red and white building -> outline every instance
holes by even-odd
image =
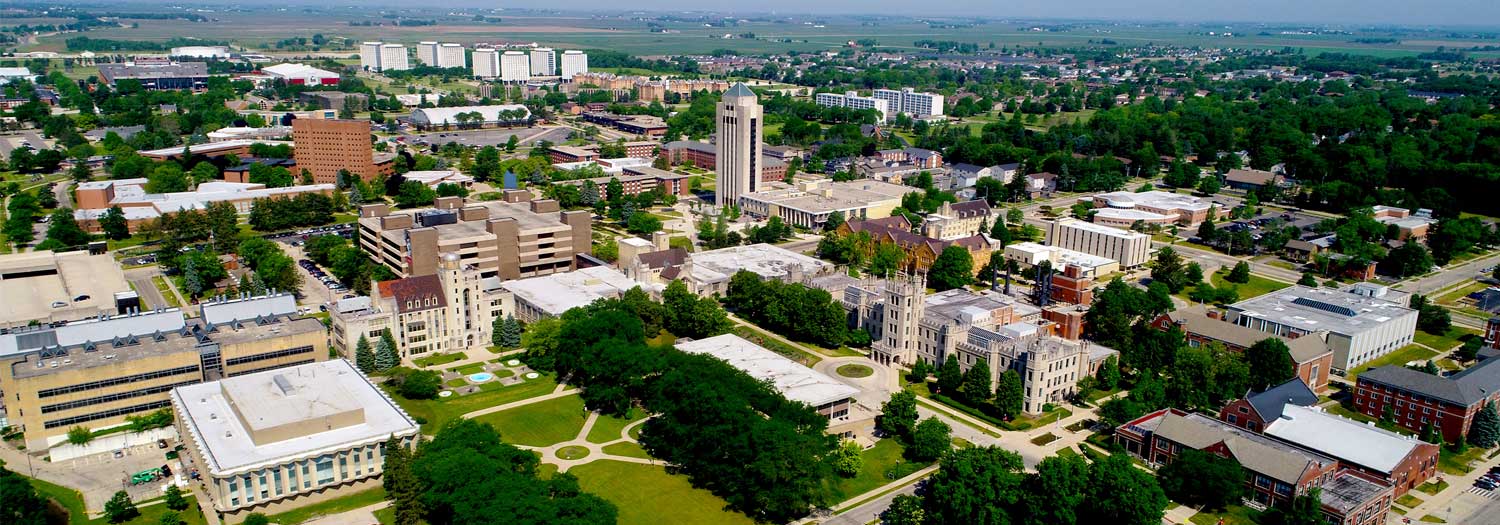
[[[301,64],[291,63],[283,63],[263,68],[261,72],[271,78],[283,80],[290,85],[307,85],[311,86],[332,85],[338,85],[341,76],[337,73]]]

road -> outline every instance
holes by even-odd
[[[902,495],[913,495],[917,490],[919,483],[912,483],[860,505],[834,517],[820,522],[825,525],[865,525],[878,520],[883,512],[888,508],[895,497]]]
[[[1500,495],[1492,491],[1479,491],[1471,489],[1471,491],[1458,496],[1446,510],[1454,510],[1472,506],[1472,511],[1464,518],[1455,521],[1451,516],[1446,519],[1450,523],[1462,523],[1468,525],[1500,525]],[[1437,513],[1438,517],[1442,517],[1452,512],[1441,512]]]
[[[153,281],[153,277],[160,274],[160,267],[153,267],[125,270],[126,279],[135,289],[143,302],[143,309],[166,308],[171,304],[157,288]]]
[[[1480,269],[1500,264],[1500,253],[1471,260],[1460,264],[1447,266],[1437,273],[1404,281],[1401,289],[1408,292],[1426,294],[1448,287],[1462,281],[1472,280],[1478,273]]]
[[[1171,245],[1174,250],[1185,257],[1199,261],[1206,274],[1212,273],[1216,267],[1232,267],[1240,262],[1248,262],[1253,273],[1266,277],[1294,283],[1302,277],[1300,272],[1270,265],[1213,251],[1205,250],[1181,244]],[[1159,248],[1170,245],[1162,242],[1153,242],[1154,247]]]

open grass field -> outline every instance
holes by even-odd
[[[1255,525],[1260,512],[1241,506],[1229,506],[1224,512],[1218,514],[1201,512],[1191,517],[1189,521],[1196,525]]]
[[[456,396],[426,400],[409,400],[392,393],[392,398],[413,417],[423,419],[422,429],[424,433],[432,433],[443,424],[464,414],[487,407],[496,406],[549,393],[557,386],[551,375],[543,375],[535,379],[531,379],[517,385],[507,386],[463,396]],[[485,384],[498,384],[498,381]]]
[[[1415,345],[1409,345],[1400,349],[1356,367],[1346,374],[1351,380],[1369,369],[1391,365],[1402,365],[1412,361],[1424,361],[1436,356],[1437,352]]]
[[[587,412],[580,396],[566,396],[478,417],[477,421],[491,424],[499,431],[504,441],[521,445],[541,447],[573,439],[581,429],[587,417]]]
[[[824,482],[824,490],[830,504],[846,501],[924,468],[927,465],[905,461],[902,457],[903,446],[894,439],[883,439],[861,454],[863,462],[860,472],[852,478],[832,476]]]
[[[344,496],[299,508],[283,513],[269,516],[270,523],[282,525],[297,525],[320,517],[339,513],[375,504],[386,499],[386,493],[383,487],[377,485],[372,488]]]
[[[599,443],[605,443],[620,439],[624,428],[634,422],[643,419],[647,416],[644,410],[637,408],[632,410],[629,418],[621,418],[602,415],[596,420],[587,437],[588,442]]]
[[[723,509],[725,502],[707,491],[692,487],[685,476],[668,474],[665,467],[605,460],[590,463],[571,468],[568,472],[576,476],[582,489],[612,502],[619,509],[618,524],[623,525],[651,525],[663,523],[674,523],[706,525],[751,525],[754,521],[742,514]]]
[[[1251,274],[1247,283],[1231,283],[1224,280],[1228,272],[1213,273],[1209,279],[1215,287],[1222,287],[1226,285],[1234,286],[1238,293],[1241,300],[1259,296],[1292,286],[1292,284]]]
[[[620,442],[601,448],[604,453],[614,455],[647,459],[652,458],[638,443],[630,442]]]
[[[1478,331],[1460,327],[1452,326],[1447,333],[1440,335],[1431,334],[1421,330],[1415,332],[1414,341],[1440,351],[1449,350],[1460,345],[1470,337],[1476,337],[1480,335]]]
[[[1031,24],[983,20],[943,29],[914,20],[890,19],[872,22],[841,16],[741,21],[734,27],[705,27],[696,19],[658,20],[636,14],[612,16],[590,13],[501,13],[501,21],[475,22],[471,16],[441,13],[422,8],[373,11],[346,7],[279,9],[251,9],[213,12],[208,22],[186,22],[178,20],[131,20],[132,26],[89,30],[88,37],[161,42],[173,37],[221,40],[262,51],[276,51],[275,42],[288,37],[318,34],[350,41],[379,40],[410,43],[438,39],[468,44],[483,42],[532,42],[561,48],[602,48],[642,55],[706,53],[719,48],[745,53],[814,52],[839,48],[852,39],[874,39],[883,49],[912,50],[916,40],[948,40],[1004,48],[1044,46],[1082,46],[1106,38],[1123,46],[1167,42],[1189,46],[1275,49],[1300,47],[1305,53],[1345,52],[1384,56],[1411,55],[1441,46],[1466,48],[1475,42],[1447,37],[1439,31],[1401,35],[1401,40],[1388,45],[1353,42],[1358,37],[1391,35],[1377,31],[1346,35],[1282,34],[1263,30],[1251,24],[1123,23],[1101,22],[1054,24],[1052,31],[1031,31]],[[77,34],[43,36],[36,45],[23,45],[21,51],[66,51],[64,40]],[[383,13],[436,22],[427,26],[391,26]],[[317,52],[343,56],[356,52],[347,46],[321,48]],[[725,34],[753,33],[755,38],[722,39]],[[997,13],[969,12],[969,16],[1005,16]],[[649,22],[671,33],[652,33]],[[350,22],[388,25],[351,26]],[[1213,29],[1221,35],[1207,35]]]

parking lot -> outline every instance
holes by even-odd
[[[54,146],[54,142],[44,138],[39,131],[20,131],[13,133],[0,135],[0,154],[3,154],[8,160],[12,151],[25,145],[29,145],[33,150],[50,149]]]
[[[100,509],[115,491],[125,490],[135,502],[160,496],[166,485],[175,476],[170,476],[145,483],[131,484],[130,479],[132,475],[149,469],[168,466],[173,475],[180,474],[186,479],[188,472],[181,472],[181,462],[177,460],[167,460],[164,454],[172,449],[161,449],[155,444],[145,444],[122,449],[114,453],[97,454],[58,463],[65,468],[70,480],[68,486],[80,489],[90,509]],[[177,442],[170,442],[169,446],[175,446]]]
[[[354,224],[343,224],[295,231],[266,237],[281,244],[282,250],[296,261],[303,283],[301,291],[302,305],[310,310],[316,310],[320,307],[325,307],[351,292],[335,280],[327,269],[319,267],[309,259],[304,249],[307,240],[320,235],[343,235],[347,238],[353,237]]]

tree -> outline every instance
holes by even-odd
[[[48,525],[49,500],[37,492],[28,479],[5,468],[0,461],[0,522],[16,525]]]
[[[1207,510],[1220,510],[1239,502],[1243,494],[1245,474],[1239,463],[1235,459],[1221,457],[1208,452],[1185,448],[1174,461],[1158,470],[1157,475],[1164,493],[1174,501],[1197,507],[1202,506]]]
[[[847,221],[842,211],[836,210],[829,214],[825,221],[824,226],[824,231],[835,231]]]
[[[421,483],[412,472],[412,451],[399,439],[393,436],[385,442],[382,472],[382,484],[395,511],[397,525],[415,525],[421,522],[424,512],[421,500],[423,488]]]
[[[1426,248],[1416,242],[1408,242],[1388,252],[1385,259],[1381,261],[1381,269],[1387,274],[1401,278],[1424,274],[1431,270],[1434,265],[1433,258]]]
[[[1221,188],[1221,182],[1217,176],[1211,175],[1200,178],[1202,179],[1197,183],[1197,189],[1204,194],[1214,194],[1219,192]]]
[[[1103,390],[1112,390],[1119,385],[1120,377],[1120,373],[1117,356],[1111,355],[1102,362],[1096,374],[1099,383],[1099,388]]]
[[[140,515],[140,513],[126,492],[122,490],[117,492],[105,503],[105,513],[108,519],[112,523],[120,523],[131,520]]]
[[[375,363],[376,357],[366,336],[362,334],[357,343],[354,357],[357,368],[362,372],[366,374],[373,374],[376,370]]]
[[[640,235],[648,235],[662,229],[662,222],[652,214],[644,212],[637,212],[630,215],[627,221],[627,231]]]
[[[896,243],[886,242],[881,242],[875,246],[871,255],[868,269],[870,274],[884,277],[893,275],[901,265],[906,253]]]
[[[906,449],[905,454],[910,460],[925,463],[938,459],[952,447],[951,428],[945,423],[934,417],[929,417],[916,424],[910,444]]]
[[[1249,282],[1250,274],[1250,269],[1247,262],[1239,261],[1233,268],[1225,278],[1225,281],[1235,283],[1244,284]]]
[[[713,299],[700,297],[688,291],[685,284],[680,280],[674,280],[663,292],[663,304],[666,308],[665,326],[668,331],[683,337],[705,338],[726,333],[733,327],[725,312]]]
[[[1104,523],[1124,525],[1159,525],[1169,501],[1153,475],[1135,467],[1125,453],[1115,453],[1097,461],[1090,466],[1087,487],[1084,498],[1085,505],[1079,515],[1079,523]]]
[[[1260,391],[1288,380],[1296,375],[1296,366],[1284,341],[1275,337],[1268,337],[1255,343],[1245,351],[1244,357],[1250,372],[1250,388]]]
[[[1013,369],[1007,369],[1000,377],[996,388],[995,407],[1003,418],[1009,419],[1021,414],[1024,408],[1024,386],[1021,376]]]
[[[261,513],[250,513],[241,524],[244,525],[269,525],[270,522],[267,516]]]
[[[1483,339],[1475,337],[1464,341],[1464,343],[1453,354],[1454,358],[1462,362],[1472,361],[1477,358],[1478,351],[1483,347]]]
[[[441,376],[436,372],[428,370],[411,370],[403,368],[395,368],[393,374],[398,382],[397,393],[406,398],[415,400],[435,398],[441,387]]]
[[[938,471],[931,476],[923,498],[923,507],[928,523],[978,525],[1003,525],[1021,522],[1020,516],[1012,516],[1015,504],[1021,499],[1024,480],[1023,463],[1019,455],[996,446],[958,449],[942,457]]]
[[[941,393],[950,396],[956,396],[963,381],[963,373],[956,355],[949,355],[947,359],[939,369],[937,375],[937,384]]]
[[[1491,448],[1500,442],[1500,417],[1497,413],[1495,402],[1486,402],[1485,406],[1480,410],[1471,424],[1468,439],[1470,444],[1484,448]]]
[[[160,514],[158,521],[159,525],[180,525],[183,521],[181,514],[174,510],[169,510]]]
[[[1312,287],[1317,287],[1318,283],[1313,274],[1309,272],[1304,272],[1299,280],[1297,284],[1301,286]]]
[[[50,214],[47,232],[47,240],[50,245],[54,243],[59,247],[83,246],[91,240],[89,234],[82,229],[74,218],[72,209],[67,208],[59,208]]]
[[[1188,282],[1187,269],[1181,256],[1176,253],[1171,247],[1163,247],[1149,264],[1152,281],[1165,283],[1171,293],[1178,293],[1192,282]]]
[[[436,192],[424,183],[412,180],[406,180],[399,185],[395,199],[399,207],[408,208],[426,206],[432,204],[436,198]]]
[[[174,510],[183,510],[187,508],[189,503],[184,496],[182,490],[174,484],[169,485],[165,493],[165,497],[164,502],[167,507]]]
[[[492,343],[500,348],[511,349],[516,348],[521,344],[522,332],[523,330],[520,322],[513,317],[509,315],[503,318],[495,318],[493,329]]]
[[[889,506],[880,516],[880,520],[883,525],[923,525],[926,521],[926,513],[922,506],[922,499],[916,496],[903,494],[895,497]]]
[[[1077,514],[1084,503],[1082,499],[1088,480],[1088,464],[1079,456],[1049,456],[1038,462],[1036,475],[1028,475],[1023,485],[1025,492],[1021,499],[1020,506],[1030,518],[1026,523],[1040,524],[1073,524],[1078,522]]]
[[[934,262],[928,272],[928,284],[939,291],[943,291],[961,287],[970,284],[973,278],[973,263],[972,256],[967,249],[957,245],[950,245],[944,249]]]
[[[377,373],[386,371],[400,364],[400,358],[396,346],[383,337],[375,345],[375,352],[374,367]]]
[[[1315,487],[1302,494],[1296,496],[1286,504],[1273,507],[1262,515],[1260,522],[1266,525],[1322,525],[1326,523],[1324,514],[1322,510],[1321,488]]]
[[[128,238],[130,235],[128,227],[128,222],[122,210],[119,206],[111,206],[100,218],[98,222],[106,238],[110,240],[122,240]]]
[[[146,191],[150,193],[167,193],[188,191],[188,180],[179,166],[173,163],[165,163],[156,167],[147,178]]]
[[[74,426],[69,429],[67,433],[68,442],[75,445],[83,445],[92,441],[94,437],[92,431],[88,427],[80,426]]]
[[[881,405],[881,414],[877,419],[877,429],[894,436],[908,443],[911,438],[918,421],[917,403],[915,393],[909,390],[904,389],[893,394],[890,399]]]
[[[962,395],[966,402],[974,406],[978,406],[988,401],[992,395],[989,364],[986,359],[980,358],[964,373],[961,389]]]
[[[856,442],[852,440],[843,440],[829,457],[830,463],[835,473],[842,477],[851,478],[857,475],[863,466],[862,454],[863,448]]]

